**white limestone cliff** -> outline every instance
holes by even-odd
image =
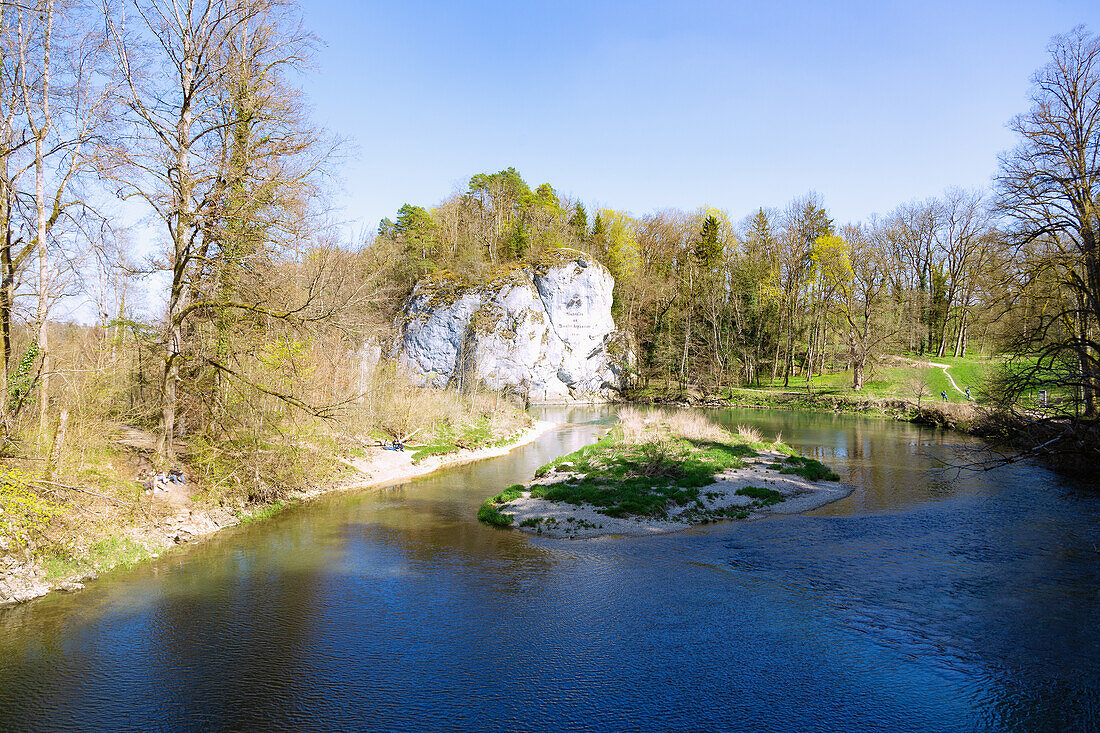
[[[399,361],[418,382],[440,387],[457,384],[481,384],[490,389],[509,391],[537,402],[598,401],[613,399],[624,385],[627,350],[610,314],[614,281],[607,269],[580,251],[556,249],[537,264],[512,268],[496,274],[489,282],[472,286],[444,278],[418,283],[399,320],[397,353]]]

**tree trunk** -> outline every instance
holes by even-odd
[[[780,314],[780,318],[781,322],[780,327],[776,334],[776,342],[775,357],[773,361],[773,368],[771,378],[770,386],[774,386],[774,383],[778,375],[778,368],[782,343],[782,339],[780,335],[783,331],[782,322],[782,314]]]
[[[687,366],[689,353],[689,346],[691,337],[692,317],[692,310],[689,306],[687,314],[687,318],[680,369],[679,378],[681,390],[683,390],[686,379]]]
[[[48,432],[48,411],[50,395],[50,359],[48,333],[48,320],[50,277],[46,235],[45,191],[44,186],[45,179],[44,162],[41,137],[35,142],[36,197],[39,264],[39,294],[36,318],[38,350],[42,361],[39,406],[39,432],[40,440],[45,440]]]
[[[160,388],[162,401],[157,448],[158,459],[167,467],[175,460],[174,444],[176,436],[177,406],[177,389],[182,351],[182,321],[184,304],[184,291],[190,259],[191,238],[195,218],[192,199],[194,183],[191,178],[190,159],[192,112],[190,102],[185,100],[176,125],[176,151],[177,183],[174,193],[176,216],[175,226],[172,230],[173,238],[173,276],[168,303],[166,353]],[[195,52],[193,46],[195,40],[187,25],[182,35],[183,62],[181,66],[182,90],[192,90],[195,79]]]
[[[27,109],[28,123],[34,134],[35,198],[37,221],[37,246],[39,258],[39,293],[36,317],[37,343],[41,361],[41,378],[39,408],[39,440],[44,442],[48,433],[48,421],[50,374],[51,369],[48,336],[48,318],[51,278],[47,244],[47,205],[45,189],[45,155],[44,142],[51,129],[51,64],[52,34],[54,15],[54,0],[47,0],[44,11],[45,30],[41,73],[39,107],[42,116],[40,123],[36,124],[29,107],[30,95],[25,87],[23,94]]]
[[[960,316],[960,321],[953,356],[957,358],[964,356],[965,352],[964,345],[967,325],[965,309]]]

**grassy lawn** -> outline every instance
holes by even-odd
[[[858,398],[916,400],[919,386],[924,385],[923,401],[942,401],[941,392],[947,392],[948,402],[961,403],[967,402],[965,394],[955,389],[942,368],[912,363],[882,364],[866,379],[863,390],[857,392],[851,388],[852,375],[849,370],[815,376],[813,382],[814,395],[832,395]],[[961,391],[970,386],[972,397],[977,401],[981,401],[985,384],[992,372],[996,360],[986,357],[944,358],[911,356],[913,362],[948,364],[948,371]],[[760,390],[807,394],[806,380],[802,376],[791,379],[789,387],[783,388],[781,378],[770,384],[763,382]],[[734,389],[733,398],[741,396],[749,397],[753,389]]]

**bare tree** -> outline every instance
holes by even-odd
[[[842,233],[847,246],[849,269],[847,278],[840,286],[840,308],[846,326],[849,358],[852,368],[852,384],[854,391],[862,390],[868,365],[881,354],[884,347],[897,332],[897,318],[887,307],[890,279],[884,231],[885,227],[874,222],[871,226],[851,225],[845,226]]]
[[[1074,392],[1087,419],[1097,416],[1096,390],[1100,387],[1100,343],[1096,332],[1100,324],[1100,66],[1100,39],[1080,27],[1052,39],[1049,48],[1051,59],[1032,78],[1031,109],[1012,120],[1011,127],[1021,140],[1016,148],[1002,155],[997,183],[1000,209],[1009,221],[1018,259],[1025,264],[1018,276],[1026,283],[1054,282],[1057,286],[1047,309],[1032,328],[1025,329],[1015,347],[1038,358],[1018,362],[1007,389],[1016,396],[1045,381]]]
[[[945,281],[943,292],[943,311],[937,336],[937,357],[945,356],[948,338],[948,328],[951,314],[956,311],[956,325],[961,343],[969,302],[959,303],[965,293],[968,301],[974,290],[973,278],[985,260],[990,230],[990,214],[981,193],[964,191],[960,189],[949,189],[942,200],[937,202],[939,225],[935,231],[935,243],[933,255]]]
[[[139,18],[138,29],[129,29],[113,13],[110,36],[125,88],[131,131],[125,156],[132,178],[121,183],[128,194],[146,200],[163,225],[168,241],[167,266],[171,273],[165,313],[165,348],[157,452],[163,463],[174,459],[182,368],[189,358],[213,372],[215,382],[231,377],[251,390],[266,391],[231,362],[226,342],[231,339],[229,311],[263,321],[301,322],[326,318],[330,309],[321,301],[320,272],[300,287],[275,287],[270,277],[280,262],[280,252],[291,254],[311,221],[308,210],[310,186],[328,152],[317,149],[318,137],[306,124],[293,86],[288,82],[289,70],[305,64],[313,41],[295,20],[294,4],[277,0],[135,0],[129,4]],[[214,351],[201,349],[208,326],[212,326]],[[306,406],[299,398],[268,389],[293,405]]]
[[[79,178],[99,165],[101,141],[105,135],[110,107],[110,83],[102,73],[102,38],[91,7],[76,0],[34,0],[25,3],[0,5],[0,141],[0,268],[4,277],[0,289],[0,330],[3,340],[3,378],[6,385],[12,361],[12,330],[17,296],[28,295],[33,284],[37,302],[33,316],[34,350],[40,359],[39,439],[46,440],[51,364],[48,333],[51,304],[64,295],[65,285],[75,274],[75,265],[86,242],[81,243],[87,221],[97,218],[94,211],[80,195]],[[37,258],[36,278],[28,271],[33,257]],[[33,172],[33,191],[26,184],[26,177]]]
[[[922,202],[911,202],[897,207],[888,218],[888,226],[884,232],[893,262],[890,271],[894,287],[900,293],[910,294],[913,309],[908,314],[908,320],[912,328],[910,332],[910,349],[922,353],[926,350],[930,350],[935,339],[932,312],[932,255],[939,223],[939,207],[934,199]]]

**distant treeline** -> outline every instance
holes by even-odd
[[[1045,389],[1052,397],[1046,417],[1092,420],[1097,414],[1096,393],[1100,380],[1100,41],[1081,27],[1050,41],[1051,61],[1034,75],[1030,109],[1010,121],[1019,145],[1003,154],[990,191],[948,190],[938,198],[899,204],[893,211],[862,222],[836,222],[819,195],[809,192],[779,209],[759,207],[737,220],[724,210],[703,207],[691,212],[664,210],[640,216],[607,209],[594,210],[558,194],[548,182],[532,189],[514,168],[472,176],[466,189],[431,207],[405,204],[392,219],[384,219],[368,247],[393,264],[389,282],[406,294],[418,279],[444,272],[476,280],[503,263],[528,261],[544,249],[565,246],[584,250],[608,267],[616,279],[615,317],[635,345],[637,381],[642,385],[719,387],[803,380],[812,390],[814,375],[848,368],[857,391],[883,355],[898,353],[935,356],[1006,355],[990,395],[1008,410],[1024,395]]]
[[[474,175],[465,190],[430,207],[407,204],[364,242],[342,241],[328,198],[337,143],[311,120],[300,86],[317,40],[304,28],[293,0],[66,0],[0,4],[0,452],[42,464],[46,479],[65,462],[65,436],[81,428],[89,441],[116,422],[155,430],[158,466],[172,465],[180,448],[203,460],[213,485],[233,485],[246,493],[282,472],[288,486],[318,441],[331,440],[334,417],[347,433],[403,433],[418,414],[395,372],[361,374],[363,344],[380,343],[417,280],[445,272],[472,280],[555,247],[579,248],[607,266],[616,279],[615,316],[633,345],[636,384],[673,390],[771,383],[813,385],[814,376],[847,367],[858,389],[884,355],[1008,354],[995,396],[1010,408],[1028,390],[1047,389],[1057,407],[1077,420],[1095,417],[1100,357],[1100,42],[1082,28],[1051,41],[1051,61],[1035,74],[1031,107],[1012,122],[1019,146],[1005,153],[990,192],[949,190],[936,199],[907,203],[865,222],[837,222],[819,195],[805,194],[779,209],[660,211],[640,216],[586,208],[544,184],[531,188],[514,169]],[[100,316],[92,329],[59,328],[57,303],[76,296],[91,299]],[[140,229],[131,232],[119,224],[117,201],[143,207]],[[135,304],[153,282],[164,311],[144,320]],[[156,255],[138,259],[130,242],[154,232]],[[440,423],[465,420],[458,407]]]
[[[1006,310],[1005,270],[1010,248],[986,195],[951,189],[942,198],[901,205],[887,216],[864,223],[836,223],[817,194],[806,194],[780,210],[760,208],[736,224],[725,210],[702,208],[692,212],[665,210],[639,217],[607,209],[589,211],[582,202],[560,197],[548,183],[533,189],[511,168],[470,178],[468,189],[430,208],[406,203],[392,219],[383,219],[372,247],[387,250],[403,293],[420,278],[446,273],[477,280],[495,266],[534,259],[544,249],[567,246],[585,251],[609,268],[616,280],[615,317],[635,344],[637,378],[644,384],[720,386],[812,379],[812,375],[849,367],[857,390],[880,355],[902,351],[943,356],[998,350],[1030,304],[1018,299]]]

